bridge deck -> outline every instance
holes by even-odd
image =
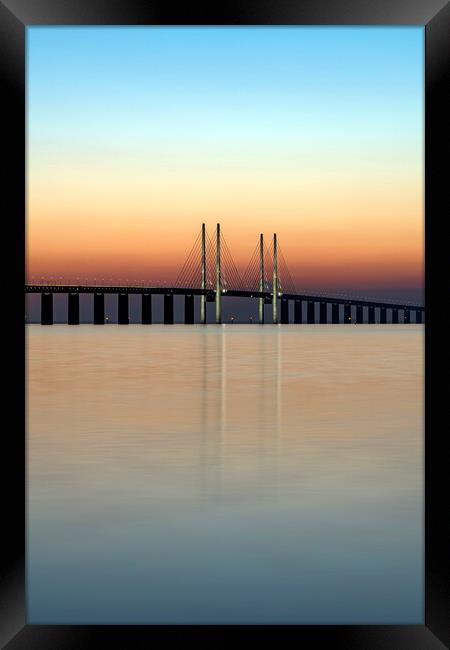
[[[208,289],[171,287],[119,286],[100,286],[94,285],[90,286],[74,285],[25,285],[25,293],[43,293],[116,294],[151,294],[162,295],[166,294],[181,295],[205,295],[214,296],[216,291]],[[328,303],[367,306],[392,309],[424,311],[425,307],[421,305],[402,303],[383,302],[375,300],[346,297],[290,293],[280,293],[279,299],[308,301]],[[256,298],[263,297],[267,299],[272,299],[272,293],[247,290],[222,290],[222,296]]]

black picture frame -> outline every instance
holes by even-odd
[[[238,640],[254,644],[261,631],[266,642],[282,644],[290,640],[307,649],[322,646],[346,649],[436,650],[450,645],[449,608],[449,582],[445,569],[448,559],[448,458],[444,452],[446,440],[447,390],[444,334],[448,323],[448,269],[445,228],[449,214],[448,149],[448,130],[450,74],[450,4],[440,0],[279,0],[213,4],[205,7],[138,0],[0,0],[0,72],[3,114],[2,161],[3,248],[13,252],[3,274],[7,281],[4,285],[2,319],[7,326],[3,346],[13,352],[11,363],[3,366],[5,379],[3,476],[9,468],[9,477],[3,492],[3,563],[0,588],[0,642],[10,650],[42,648],[61,650],[72,648],[103,648],[117,645],[123,648],[147,648],[158,641],[180,643],[204,639],[213,647],[230,644]],[[425,290],[426,302],[425,355],[426,360],[425,403],[425,624],[413,626],[380,625],[302,626],[51,626],[27,625],[25,615],[25,354],[23,320],[25,201],[25,27],[38,24],[49,25],[111,24],[270,25],[425,25],[425,240],[426,252]],[[6,414],[12,415],[10,424],[5,421]]]

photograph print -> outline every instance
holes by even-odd
[[[27,619],[30,624],[311,624],[324,625],[424,625],[424,27],[254,26],[26,27],[26,468],[27,510],[26,577]]]

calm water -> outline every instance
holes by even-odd
[[[318,326],[104,326],[28,325],[27,329],[28,503],[28,620],[38,623],[423,623],[423,326]]]

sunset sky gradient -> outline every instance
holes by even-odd
[[[247,27],[200,28],[170,27],[85,28],[35,27],[27,28],[27,279],[54,277],[73,282],[76,278],[119,279],[131,282],[174,280],[204,220],[211,235],[219,221],[237,265],[243,271],[262,231],[269,242],[275,230],[293,277],[300,288],[410,297],[416,299],[422,291],[424,266],[424,33],[423,28]]]

